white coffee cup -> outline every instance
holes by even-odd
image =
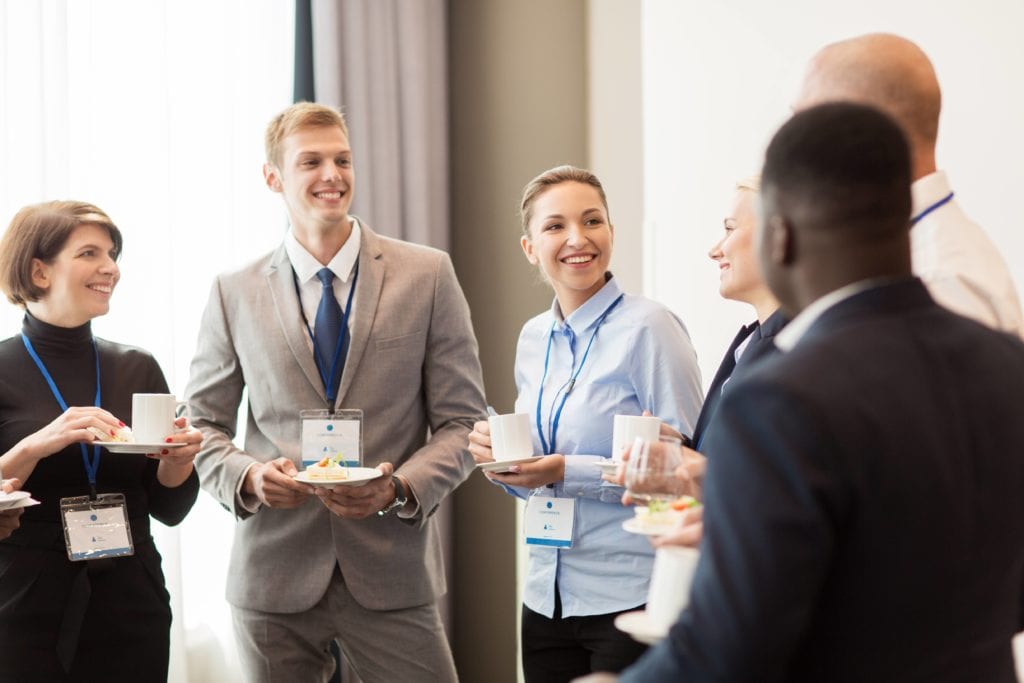
[[[173,394],[144,394],[138,393],[133,395],[132,402],[132,432],[135,442],[142,444],[153,444],[162,443],[175,432],[174,422],[178,405],[185,405],[183,401],[178,401]]]
[[[659,418],[650,416],[622,415],[618,414],[614,416],[613,429],[613,444],[611,456],[613,460],[621,460],[624,451],[631,446],[637,437],[649,442],[658,441],[661,422]]]
[[[666,632],[675,622],[688,602],[691,585],[699,557],[699,551],[694,548],[674,546],[665,546],[657,549],[647,598],[646,613],[648,621],[652,627]]]
[[[488,418],[491,434],[492,452],[496,461],[526,458],[534,455],[528,415],[524,413],[517,413],[513,414],[495,415]]]

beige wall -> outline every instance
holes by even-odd
[[[452,174],[452,254],[456,270],[469,301],[480,346],[488,399],[500,411],[511,411],[514,402],[513,361],[518,331],[525,320],[549,306],[552,295],[523,257],[518,244],[520,231],[516,210],[522,186],[540,171],[561,163],[587,165],[586,6],[584,0],[498,0],[452,0],[449,4]],[[515,681],[518,655],[516,618],[520,608],[515,595],[516,538],[514,501],[476,474],[455,494],[455,611],[453,649],[462,681],[499,683]]]

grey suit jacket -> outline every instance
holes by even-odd
[[[412,520],[393,515],[348,521],[332,515],[315,496],[297,509],[260,508],[254,515],[246,510],[236,494],[248,465],[287,456],[301,468],[299,410],[325,407],[325,392],[314,361],[293,282],[293,272],[283,245],[250,265],[216,278],[204,315],[187,391],[193,419],[206,438],[196,461],[203,487],[237,517],[226,594],[231,605],[264,611],[295,613],[311,608],[326,592],[335,564],[339,565],[349,590],[364,608],[388,610],[427,604],[446,591],[437,526],[432,516],[442,500],[471,474],[473,462],[465,448],[473,421],[485,413],[480,365],[469,310],[447,253],[379,236],[363,225],[349,353],[341,380],[336,407],[363,409],[363,464],[370,467],[387,460],[407,479],[420,506]],[[249,390],[244,449],[232,444],[243,389]]]

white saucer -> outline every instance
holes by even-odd
[[[674,524],[669,524],[653,525],[640,523],[636,517],[632,517],[622,522],[622,528],[628,532],[648,536],[661,536],[672,532],[678,529],[678,526]]]
[[[164,449],[174,449],[186,446],[187,444],[181,442],[167,443],[143,443],[94,441],[92,445],[100,446],[112,453],[140,454],[159,453]]]
[[[295,481],[314,486],[322,487],[345,486],[360,486],[364,485],[369,481],[382,476],[382,471],[376,468],[358,467],[346,467],[348,475],[347,479],[335,481],[314,480],[309,478],[306,471],[300,471],[294,477]]]
[[[497,474],[507,473],[511,465],[528,463],[536,459],[545,456],[531,456],[524,458],[512,459],[481,463],[476,464],[477,468],[485,472],[489,472]]]
[[[0,492],[0,511],[4,510],[22,508],[40,503],[30,497],[30,493],[26,491],[14,491],[10,493],[4,493]]]
[[[611,476],[617,473],[619,466],[623,464],[621,461],[611,460],[603,460],[595,463],[600,469],[603,475],[607,475]]]
[[[620,614],[614,619],[614,623],[617,628],[631,636],[636,641],[649,645],[655,645],[667,636],[668,629],[662,629],[650,623],[646,610],[637,610]]]

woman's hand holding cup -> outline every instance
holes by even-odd
[[[485,463],[494,461],[489,423],[485,420],[481,420],[474,423],[473,429],[469,436],[469,442],[468,449],[473,458],[476,463]]]
[[[182,484],[191,474],[194,464],[194,460],[201,447],[203,437],[200,431],[190,425],[185,417],[177,417],[174,421],[176,432],[164,439],[167,444],[184,443],[183,447],[165,448],[156,453],[147,454],[147,457],[160,460],[157,477],[162,485],[169,488],[173,488]]]

